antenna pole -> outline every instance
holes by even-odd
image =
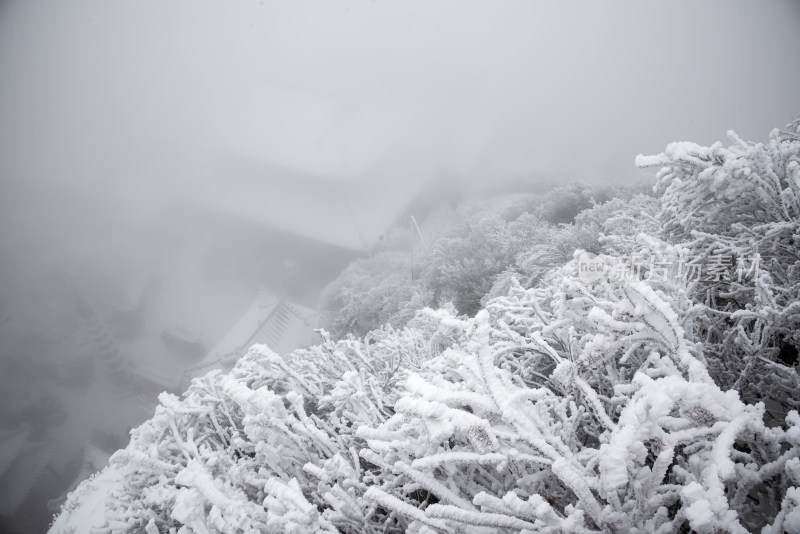
[[[410,218],[410,232],[411,232],[410,236],[411,240],[410,239],[411,265],[411,281],[414,282],[414,223],[414,219],[413,214]]]
[[[419,238],[419,240],[424,243],[424,239],[422,235],[421,231],[414,216],[412,214],[410,217],[411,247],[411,280],[414,281],[414,234],[415,228]]]

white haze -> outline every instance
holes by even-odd
[[[357,240],[338,231],[357,219],[364,244],[376,239],[432,180],[447,178],[446,188],[479,191],[512,179],[611,182],[635,178],[634,155],[660,152],[669,141],[687,140],[709,145],[734,128],[743,139],[761,140],[800,111],[800,3],[793,1],[576,2],[429,0],[319,1],[21,1],[0,3],[0,375],[25,364],[35,371],[55,364],[60,338],[73,327],[73,291],[89,299],[101,315],[108,313],[140,273],[157,272],[162,280],[161,295],[147,312],[165,325],[186,323],[213,344],[254,296],[259,281],[258,266],[306,255],[312,265],[296,298],[312,305],[319,289],[358,252],[332,248],[320,258],[307,251],[315,245],[291,239],[291,233],[353,247]],[[71,415],[60,438],[81,442],[87,416]],[[17,386],[41,396],[49,388],[29,372]],[[13,406],[18,391],[0,391],[0,401]],[[332,201],[334,188],[347,198]]]

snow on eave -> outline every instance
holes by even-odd
[[[227,334],[208,354],[202,363],[217,362],[230,354],[246,351],[248,347],[244,346],[247,340],[258,330],[260,326],[280,304],[280,299],[275,295],[262,290],[253,302]]]
[[[229,365],[247,352],[251,345],[265,342],[263,339],[265,330],[269,328],[276,311],[283,308],[288,316],[294,318],[293,324],[286,326],[277,342],[269,343],[271,349],[282,354],[298,348],[306,341],[302,337],[306,334],[311,338],[313,331],[311,324],[316,322],[317,311],[286,300],[262,289],[254,301],[223,338],[204,358],[199,364],[186,370],[186,378],[198,376],[212,369]]]

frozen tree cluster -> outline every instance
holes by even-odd
[[[164,393],[153,418],[132,432],[131,443],[112,457],[109,467],[72,492],[51,532],[146,533],[667,533],[800,533],[800,423],[797,374],[800,207],[800,118],[783,130],[775,130],[766,144],[746,143],[734,136],[730,147],[672,143],[662,155],[637,158],[638,165],[659,167],[654,195],[632,194],[583,207],[563,223],[545,222],[522,201],[502,201],[494,216],[484,213],[429,254],[439,261],[417,296],[436,291],[434,276],[472,276],[481,266],[442,256],[463,254],[458,239],[483,240],[504,251],[490,266],[491,281],[483,285],[474,314],[448,303],[422,308],[398,325],[378,327],[361,336],[325,336],[323,343],[282,357],[258,344],[228,373],[216,371],[195,380],[181,399]],[[613,277],[620,258],[637,255],[652,258],[699,258],[718,267],[727,256],[730,269],[696,279],[657,275],[663,266],[652,259]],[[587,281],[581,270],[590,251],[593,262],[608,268],[606,274]],[[94,505],[91,526],[77,521]]]
[[[459,313],[473,316],[491,297],[502,293],[512,276],[529,288],[551,269],[559,267],[571,259],[576,248],[598,252],[599,228],[597,218],[608,214],[609,210],[600,210],[591,217],[581,216],[586,212],[605,205],[612,198],[621,203],[652,188],[650,184],[641,183],[617,188],[579,184],[561,186],[541,194],[523,193],[463,203],[455,208],[443,208],[429,216],[423,227],[423,237],[415,242],[413,263],[409,253],[411,239],[407,230],[397,229],[374,255],[354,262],[322,294],[321,305],[327,329],[335,339],[351,334],[362,335],[387,323],[399,328],[404,327],[420,308],[453,304]]]
[[[661,237],[682,247],[685,254],[706,260],[714,255],[732,264],[731,275],[714,280],[701,280],[689,289],[697,308],[694,338],[703,344],[714,378],[722,387],[737,389],[749,401],[765,400],[765,394],[780,399],[794,409],[800,408],[798,376],[794,369],[778,363],[796,364],[800,337],[800,122],[799,118],[782,130],[773,130],[767,144],[747,143],[731,132],[732,145],[724,148],[720,142],[707,148],[691,143],[673,143],[659,156],[637,158],[638,165],[660,167],[656,189],[663,206],[659,216]],[[757,256],[761,265],[754,278],[743,281],[735,274],[738,269],[752,269],[752,262],[742,266],[743,259]]]

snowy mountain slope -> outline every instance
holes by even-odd
[[[418,327],[400,332],[386,330],[365,341],[347,340],[293,353],[287,363],[263,346],[257,346],[228,374],[215,372],[195,381],[182,401],[165,393],[154,418],[135,431],[130,446],[114,455],[106,474],[118,481],[107,495],[104,524],[107,531],[260,532],[374,532],[382,531],[497,532],[673,532],[686,522],[697,531],[745,532],[761,512],[774,516],[778,510],[752,504],[769,498],[768,482],[795,488],[800,446],[800,418],[793,411],[786,430],[764,426],[762,405],[744,405],[735,391],[720,391],[707,372],[700,348],[686,340],[680,318],[689,303],[680,289],[668,294],[645,283],[603,282],[591,287],[578,280],[575,260],[553,275],[547,289],[514,291],[467,320],[442,310],[418,317]],[[87,529],[79,500],[67,506],[51,532]],[[790,517],[796,504],[788,498],[781,511]]]
[[[792,208],[800,182],[800,120],[783,132],[773,132],[771,145],[749,146],[737,155],[695,148],[644,160],[673,170],[661,172],[661,203],[688,224],[694,211],[680,211],[692,198],[691,187],[731,165],[752,171],[727,173],[704,193],[708,205],[742,202],[732,191],[746,181],[774,175],[772,189],[754,187],[756,199],[749,209],[730,208],[733,221],[705,220],[700,230],[683,234],[662,223],[663,235],[641,211],[647,201],[615,202],[597,225],[603,231],[597,256],[579,250],[527,287],[511,274],[472,318],[455,314],[453,307],[421,310],[401,331],[390,327],[292,352],[285,359],[258,344],[228,373],[215,371],[195,380],[181,399],[163,393],[154,417],[132,433],[131,443],[112,457],[108,468],[73,492],[50,531],[56,534],[75,532],[294,532],[531,533],[648,532],[800,532],[800,416],[795,408],[797,371],[781,358],[797,320],[795,295],[800,262],[791,252],[799,213]],[[771,263],[738,278],[732,261],[727,279],[713,260],[699,278],[666,276],[667,264],[688,254],[707,259],[719,255],[718,244],[736,244],[737,254],[752,255],[743,245],[761,244]],[[737,390],[752,379],[763,391],[783,391],[781,414]],[[774,203],[778,217],[749,221],[747,213],[768,213]],[[724,355],[737,357],[721,375]],[[570,236],[554,233],[552,239],[574,242]],[[553,262],[563,257],[558,250],[547,255]],[[587,257],[597,274],[587,277]],[[728,232],[737,223],[743,233]]]

